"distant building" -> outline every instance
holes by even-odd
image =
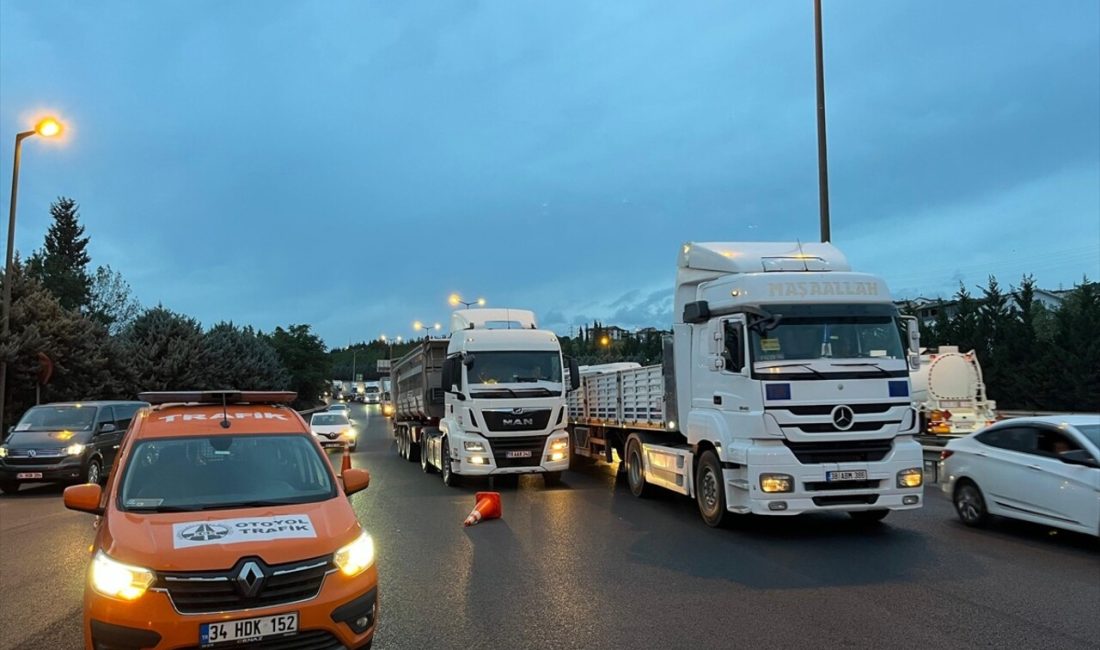
[[[899,308],[908,308],[914,310],[914,314],[924,326],[929,326],[935,322],[943,309],[947,320],[953,319],[958,314],[958,300],[946,300],[922,297],[906,301],[894,301]],[[1065,297],[1070,291],[1062,290],[1053,291],[1041,289],[1034,289],[1034,302],[1040,304],[1050,311],[1055,311],[1061,308]],[[1013,292],[1008,298],[1012,299],[1016,298],[1017,292]],[[976,297],[975,302],[979,304],[983,301]]]

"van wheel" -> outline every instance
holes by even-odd
[[[440,472],[443,484],[449,487],[454,487],[458,485],[459,481],[459,477],[453,472],[449,448],[449,442],[446,437],[441,440],[440,465]]]
[[[632,494],[640,498],[646,498],[652,495],[655,490],[645,481],[642,457],[642,446],[639,438],[633,437],[627,443],[626,456],[622,464],[626,466],[626,474],[628,485]]]
[[[94,459],[89,462],[85,475],[85,483],[94,484],[100,484],[102,480],[102,475],[100,462]]]
[[[852,511],[848,513],[851,518],[857,522],[868,524],[880,522],[888,515],[890,511],[885,509],[876,509],[878,510],[856,511]]]
[[[717,455],[712,449],[708,449],[701,455],[696,469],[695,490],[698,509],[705,523],[711,527],[719,527],[729,522],[732,515],[728,512],[722,470]]]
[[[0,483],[0,491],[6,494],[14,494],[18,492],[21,486],[19,482],[15,481],[4,481]]]
[[[427,474],[432,473],[433,469],[429,461],[427,442],[427,437],[425,436],[421,438],[420,447],[420,465],[423,472]]]
[[[966,526],[979,527],[985,524],[989,515],[980,490],[977,485],[969,481],[963,481],[957,486],[954,493],[953,500],[957,515]]]

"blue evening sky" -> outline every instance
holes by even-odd
[[[534,308],[560,334],[592,317],[630,327],[669,324],[676,255],[682,241],[818,239],[812,2],[543,1],[110,1],[3,0],[0,5],[0,199],[7,208],[13,136],[50,110],[70,125],[63,142],[25,142],[16,241],[23,256],[42,244],[50,201],[62,194],[80,202],[94,264],[108,264],[122,273],[145,305],[160,303],[211,325],[223,319],[261,327],[308,322],[333,346],[384,334],[409,336],[413,319],[446,322],[448,293],[486,296],[492,305]],[[857,269],[883,275],[898,297],[951,293],[960,281],[976,286],[992,273],[1009,285],[1030,272],[1048,289],[1100,276],[1100,5],[1095,1],[826,0],[824,17],[833,237]]]

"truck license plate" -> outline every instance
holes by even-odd
[[[506,458],[528,458],[532,457],[532,452],[529,450],[524,450],[520,451],[506,451]]]
[[[241,643],[246,641],[250,642],[272,636],[281,636],[296,633],[298,629],[298,612],[215,623],[208,623],[200,625],[200,642],[203,648],[224,643]]]
[[[867,470],[848,470],[846,471],[833,471],[827,472],[826,480],[830,482],[837,481],[846,481],[867,480]]]
[[[16,478],[19,479],[41,479],[44,475],[40,472],[24,472],[22,473],[17,473]]]

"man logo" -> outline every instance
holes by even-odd
[[[180,538],[190,541],[211,541],[220,539],[225,537],[230,533],[229,528],[216,524],[203,523],[183,529],[179,534]]]
[[[841,431],[847,431],[854,425],[854,411],[848,405],[839,405],[832,410],[832,420],[835,427]]]
[[[512,426],[517,427],[521,426],[526,427],[534,427],[534,418],[527,417],[529,418],[503,418],[502,421],[505,426]]]
[[[239,589],[242,595],[247,598],[255,597],[259,593],[265,578],[264,572],[256,562],[250,560],[244,564],[237,576],[236,581]]]

